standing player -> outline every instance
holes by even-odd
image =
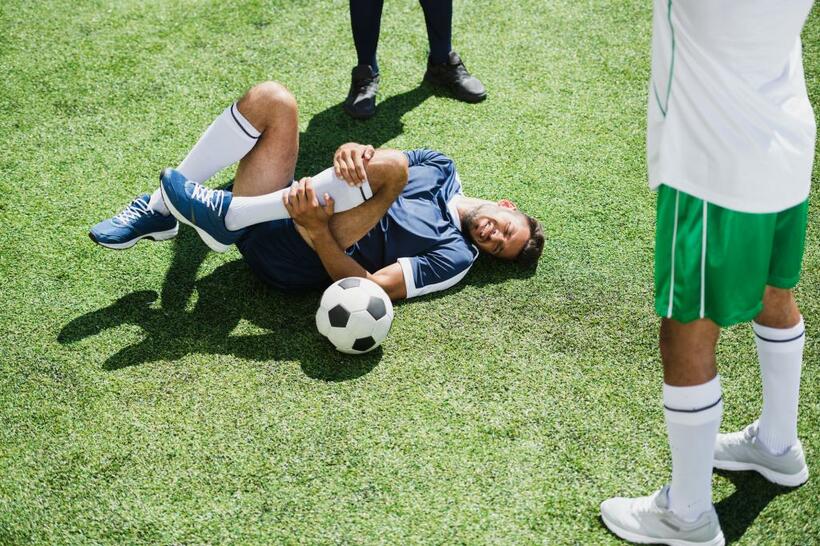
[[[483,101],[486,97],[486,89],[482,83],[468,72],[460,57],[451,47],[453,9],[452,0],[420,0],[426,24],[430,50],[424,80],[450,93],[455,99],[473,103]],[[380,72],[376,54],[379,39],[383,0],[349,0],[351,22],[358,63],[352,70],[349,93],[342,106],[350,116],[357,119],[367,119],[375,114],[375,103],[380,81]]]
[[[797,486],[808,480],[808,471],[797,433],[797,410],[805,327],[791,290],[799,280],[806,228],[809,191],[816,132],[814,115],[808,100],[802,64],[800,34],[813,0],[687,1],[655,0],[647,140],[650,187],[658,189],[655,273],[655,309],[661,317],[660,346],[664,369],[663,402],[672,459],[672,482],[649,497],[609,499],[601,504],[602,521],[617,535],[632,542],[683,545],[723,545],[724,539],[711,499],[711,468],[757,471],[774,484]],[[721,327],[752,320],[763,384],[763,405],[761,418],[738,433],[718,435],[722,412],[721,388],[715,361],[715,348]]]

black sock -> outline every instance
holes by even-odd
[[[430,49],[430,61],[434,64],[441,64],[447,62],[449,58],[449,54],[452,48],[451,44],[452,28],[452,0],[419,0],[424,12]]]
[[[379,37],[383,0],[350,0],[350,12],[352,31],[358,59],[358,64],[370,65],[375,73],[378,73],[378,66],[376,58],[376,53]]]

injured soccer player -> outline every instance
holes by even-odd
[[[425,149],[404,152],[355,143],[342,144],[333,156],[333,166],[313,177],[294,181],[299,139],[297,105],[293,96],[283,85],[269,81],[255,86],[217,117],[178,167],[162,171],[159,189],[136,198],[118,214],[95,225],[88,233],[93,241],[108,248],[125,249],[142,239],[167,240],[178,234],[178,221],[193,227],[210,249],[223,252],[235,244],[247,263],[262,280],[282,290],[321,288],[340,278],[355,276],[369,278],[381,286],[392,299],[408,298],[447,289],[463,279],[481,251],[532,268],[543,251],[544,237],[540,222],[520,211],[510,200],[491,201],[464,196],[454,161],[440,153]],[[203,185],[219,170],[239,162],[231,190],[210,189]]]

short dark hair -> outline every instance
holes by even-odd
[[[530,228],[530,237],[526,242],[521,250],[515,259],[516,263],[523,267],[532,267],[536,265],[542,253],[545,242],[542,225],[534,218],[525,214]]]

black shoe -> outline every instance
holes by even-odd
[[[379,85],[379,74],[374,74],[370,65],[357,65],[352,70],[350,89],[347,98],[343,104],[343,109],[352,117],[356,119],[367,119],[371,117],[375,114],[375,99]]]
[[[429,58],[424,80],[432,84],[449,90],[455,98],[462,101],[474,103],[482,101],[486,98],[486,89],[480,81],[469,73],[458,55],[455,51],[450,51],[448,62],[440,64],[431,64]]]

